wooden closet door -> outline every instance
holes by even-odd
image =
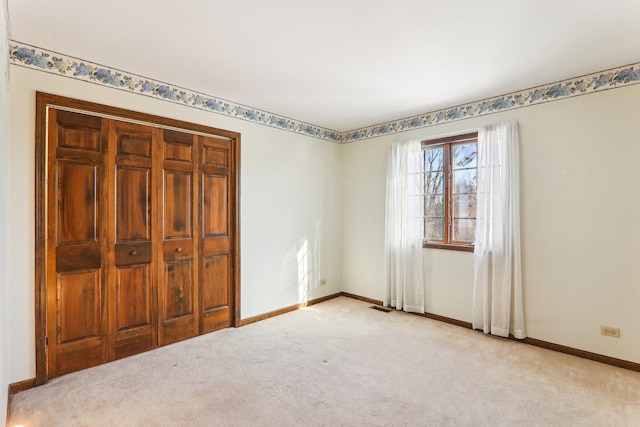
[[[36,384],[41,385],[48,379],[134,354],[235,324],[239,321],[239,291],[238,190],[235,185],[238,179],[240,134],[209,127],[38,92],[36,102],[35,318]]]
[[[197,137],[191,134],[164,129],[160,131],[162,135],[161,142],[158,146],[162,167],[160,179],[162,183],[159,212],[159,240],[161,249],[159,257],[161,266],[159,276],[159,313],[158,344],[163,345],[198,335],[198,265],[198,248],[196,244],[198,183],[196,177],[196,171],[198,150],[195,144]]]
[[[110,326],[111,332],[110,359],[117,359],[154,348],[157,344],[156,329],[157,294],[156,281],[156,246],[151,241],[156,239],[153,230],[155,223],[152,216],[156,203],[154,192],[155,184],[153,179],[152,152],[154,128],[147,126],[116,121],[110,121],[110,151],[116,154],[110,157],[110,170],[113,175],[109,181],[114,191],[113,198],[114,215],[110,223],[110,241],[115,244],[110,256]]]
[[[48,378],[107,362],[108,358],[108,344],[107,284],[108,278],[107,221],[108,175],[106,159],[108,133],[105,119],[72,112],[52,109],[49,116],[47,222],[47,325]]]
[[[232,270],[231,241],[231,202],[234,198],[233,172],[231,140],[200,136],[201,154],[200,158],[201,194],[200,200],[201,208],[201,256],[200,260],[201,276],[200,299],[201,334],[230,326],[233,293],[231,287]]]

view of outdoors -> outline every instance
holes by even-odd
[[[424,168],[425,174],[424,201],[425,211],[424,209],[425,223],[424,227],[425,233],[425,239],[432,241],[444,241],[444,235],[445,214],[444,207],[444,193],[445,189],[444,180],[445,173],[444,168],[444,146],[433,146],[424,150]]]
[[[445,227],[450,223],[446,217],[447,212],[451,217],[451,226],[449,241],[454,242],[473,242],[475,233],[477,178],[477,145],[474,141],[447,145],[428,146],[423,150],[424,160],[424,211],[425,231],[424,238],[429,241],[444,241],[445,235]],[[452,190],[447,189],[446,175],[450,168]],[[449,209],[444,209],[448,199],[447,194],[451,197],[451,204]],[[445,157],[451,157],[451,166],[445,165]],[[451,150],[450,156],[444,155],[447,149]]]
[[[462,143],[453,145],[453,178],[452,199],[453,213],[452,217],[453,225],[453,234],[452,241],[471,242],[475,240],[476,209],[477,179],[477,143]]]

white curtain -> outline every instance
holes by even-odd
[[[399,143],[392,144],[387,171],[385,247],[385,292],[384,305],[409,312],[424,313],[424,286],[422,248],[423,228],[423,209],[424,177],[421,142],[417,140]]]
[[[521,339],[525,337],[522,291],[519,206],[519,146],[517,122],[489,126],[481,129],[478,134],[478,159],[477,216],[475,240],[474,265],[473,329],[481,329],[486,333],[507,337],[510,333],[517,338]]]

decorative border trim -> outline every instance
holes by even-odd
[[[264,111],[184,88],[105,66],[11,40],[9,44],[10,63],[17,65],[39,70],[96,84],[189,106],[195,108],[261,124],[268,126],[334,142],[342,142],[342,134],[335,131]]]
[[[633,64],[540,86],[457,106],[344,132],[340,132],[317,126],[180,87],[40,48],[11,40],[9,47],[11,64],[30,68],[167,101],[280,129],[337,143],[347,143],[456,121],[539,104],[640,83],[640,63]]]
[[[420,128],[432,126],[529,106],[592,93],[640,83],[640,63],[634,64],[540,86],[457,106],[366,127],[343,133],[342,143],[346,143]]]

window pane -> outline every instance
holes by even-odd
[[[443,232],[444,218],[426,218],[425,221],[425,239],[431,241],[443,241]]]
[[[454,218],[476,218],[476,206],[477,196],[474,194],[464,194],[460,195],[453,195],[453,214]]]
[[[441,146],[437,147],[425,148],[424,151],[425,172],[437,171],[443,170],[444,166],[444,147]]]
[[[425,194],[443,194],[443,186],[444,172],[433,172],[425,174]]]
[[[453,219],[453,241],[460,242],[473,242],[475,239],[475,229],[476,219]]]
[[[474,143],[466,143],[456,144],[453,146],[454,156],[454,169],[467,168],[477,168],[477,145],[474,141]]]
[[[453,177],[454,181],[454,193],[471,193],[475,194],[477,191],[477,169],[470,169],[468,170],[458,170],[454,171]]]
[[[425,217],[444,217],[444,212],[443,195],[430,195],[425,197]]]

